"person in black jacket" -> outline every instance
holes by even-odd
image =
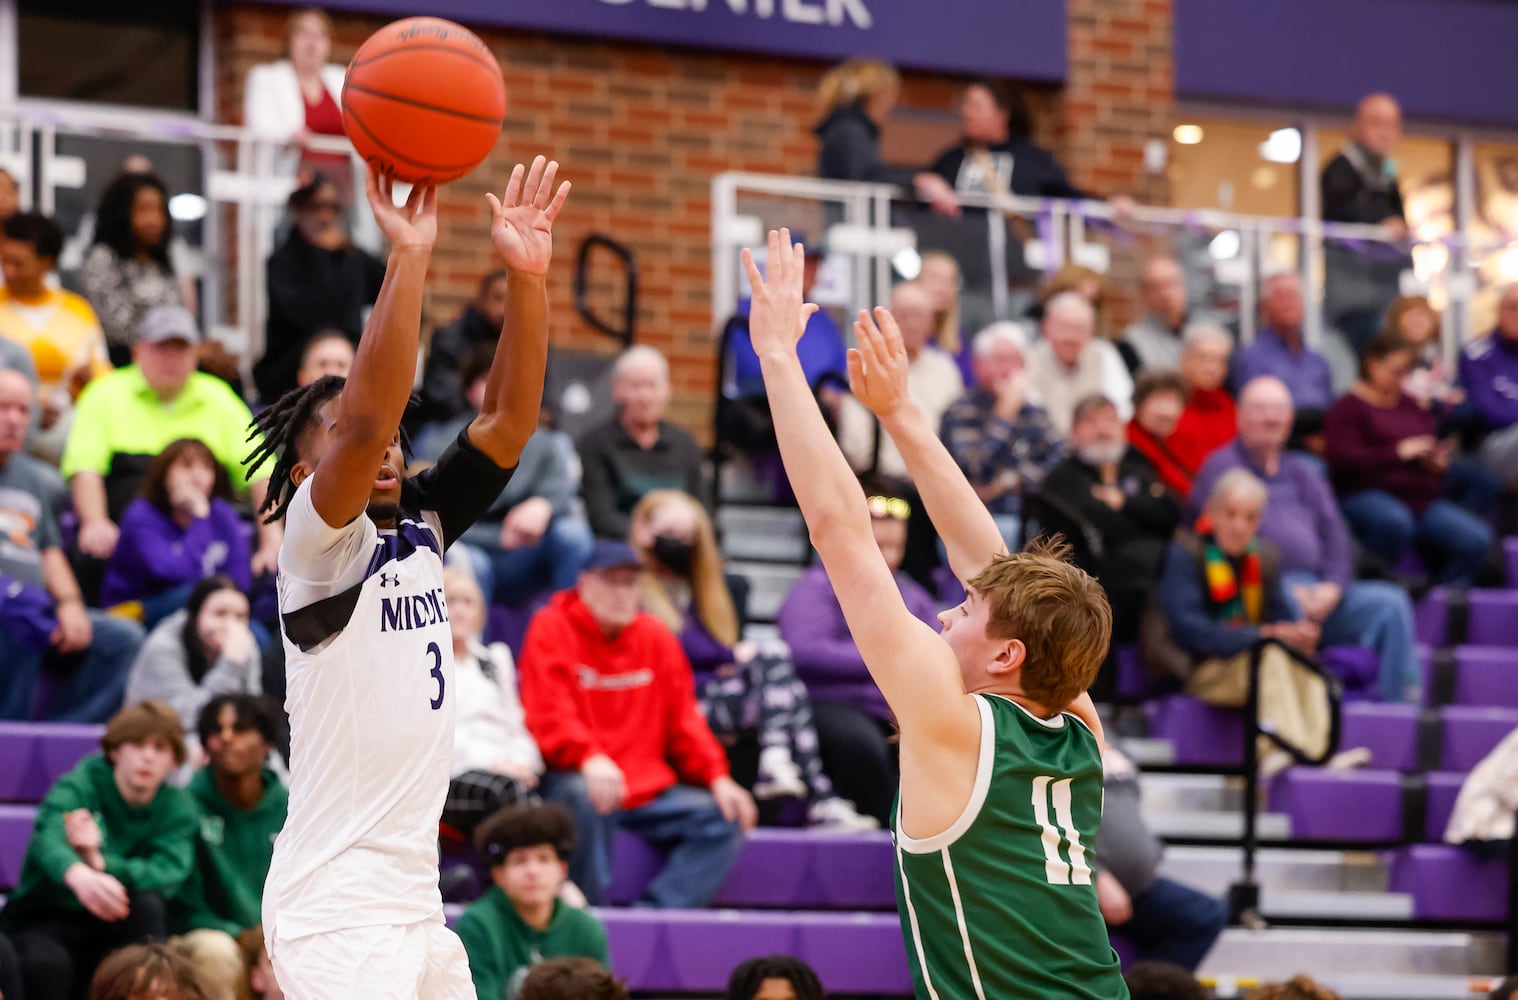
[[[469,410],[465,395],[466,386],[461,374],[463,368],[483,345],[493,349],[500,336],[507,309],[509,284],[506,271],[497,269],[488,273],[481,279],[475,299],[455,321],[436,329],[429,344],[420,395],[420,405],[408,414],[408,429],[414,433],[425,424],[446,422]]]
[[[952,187],[944,178],[932,172],[888,165],[881,157],[878,143],[881,124],[887,119],[899,93],[899,76],[890,65],[876,60],[851,59],[835,67],[825,75],[819,86],[818,99],[824,110],[824,119],[813,129],[820,143],[817,175],[825,179],[891,184],[912,190],[944,215],[957,216],[959,211]]]
[[[302,354],[311,335],[328,328],[342,331],[356,347],[362,331],[364,310],[375,302],[385,270],[384,263],[352,245],[340,224],[341,204],[334,184],[320,176],[291,194],[289,202],[293,225],[288,236],[267,262],[268,313],[264,354],[253,367],[253,377],[259,396],[267,405],[295,386]]]

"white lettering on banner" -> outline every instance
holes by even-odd
[[[841,26],[847,24],[859,29],[873,28],[873,18],[864,0],[779,0],[779,12],[781,19],[795,24]],[[777,0],[643,0],[648,6],[661,9],[703,12],[710,6],[724,4],[732,13],[742,16],[751,13],[761,19],[769,19],[776,14]],[[638,0],[600,0],[604,5],[625,6]]]

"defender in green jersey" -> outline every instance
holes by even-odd
[[[900,730],[901,785],[894,825],[898,898],[906,947],[919,1000],[1126,1000],[1128,995],[1097,904],[1091,854],[1099,829],[1102,798],[1101,727],[1086,692],[1107,652],[1111,612],[1099,585],[1050,546],[1009,556],[993,520],[906,390],[910,354],[889,311],[862,312],[854,327],[859,346],[848,353],[851,390],[895,441],[969,597],[940,617],[941,635],[910,616],[873,541],[865,497],[827,428],[797,359],[796,346],[814,307],[801,300],[803,253],[784,230],[770,233],[765,277],[746,250],[743,258],[753,291],[749,331],[760,360],[782,457],[798,502],[864,660],[896,717]]]

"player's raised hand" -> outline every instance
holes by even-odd
[[[811,315],[819,309],[816,305],[803,302],[804,247],[793,243],[788,228],[769,232],[765,274],[761,275],[750,250],[745,248],[742,257],[752,290],[749,325],[751,343],[759,357],[776,353],[793,354]]]
[[[537,156],[528,170],[521,163],[515,166],[505,191],[500,199],[491,194],[486,195],[492,214],[491,239],[502,261],[508,269],[525,275],[542,276],[547,274],[552,256],[552,226],[568,196],[571,186],[567,180],[554,189],[558,166],[557,162]]]
[[[435,187],[428,185],[417,185],[412,188],[405,204],[399,207],[394,204],[394,180],[383,174],[373,165],[369,166],[366,181],[366,192],[370,205],[381,231],[394,249],[418,249],[430,251],[437,239],[437,192]]]
[[[854,324],[857,347],[849,349],[847,359],[850,388],[855,397],[879,418],[886,418],[896,413],[909,403],[908,382],[909,360],[898,325],[889,310],[877,306],[873,316],[866,310],[861,310]]]

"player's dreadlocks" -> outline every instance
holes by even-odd
[[[288,391],[273,404],[257,414],[250,424],[247,440],[251,441],[262,434],[262,440],[242,462],[249,477],[270,458],[276,459],[265,501],[258,513],[270,512],[263,523],[272,523],[282,519],[294,496],[295,487],[289,476],[299,459],[297,441],[305,432],[319,407],[340,394],[345,383],[344,376],[327,375],[305,386]]]

